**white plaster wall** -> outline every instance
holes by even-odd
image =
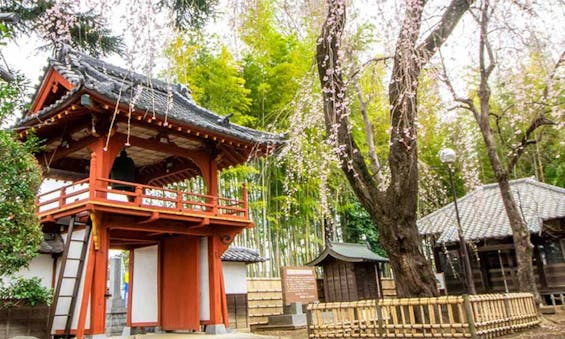
[[[200,275],[199,279],[200,293],[200,320],[210,320],[210,309],[209,286],[209,278],[208,255],[208,241],[207,237],[202,237],[200,247]]]
[[[34,277],[39,277],[41,280],[41,285],[46,288],[52,288],[53,272],[53,259],[50,254],[38,254],[35,258],[34,257],[27,268],[22,268],[14,275],[23,277],[27,279]],[[6,278],[4,281],[7,282],[11,280]]]
[[[157,289],[158,273],[157,269],[158,257],[158,245],[136,249],[134,251],[132,286],[132,297],[131,304],[132,313],[131,315],[132,323],[145,323],[158,321],[158,296]]]
[[[42,285],[47,288],[52,288],[53,270],[53,260],[50,254],[40,254],[31,261],[29,268],[21,269],[16,275],[22,276],[26,278],[30,278],[36,276],[41,278]],[[77,301],[75,309],[73,321],[71,325],[71,329],[76,329],[82,298],[84,278],[86,271],[86,267],[87,263],[85,261],[85,266],[83,272],[81,282],[77,296]],[[70,302],[70,298],[60,298],[55,314],[64,314],[68,313]],[[63,295],[68,295],[72,294],[74,281],[69,279],[64,278],[60,294]],[[64,330],[67,318],[58,316],[54,320],[51,334],[58,330]],[[77,261],[67,261],[66,276],[76,275]],[[73,242],[69,250],[72,254],[68,257],[80,257],[80,243]],[[58,258],[56,271],[54,281],[56,284],[59,273],[62,259]],[[76,231],[73,235],[73,239],[82,239],[84,236],[84,231]],[[90,307],[88,307],[86,323],[86,328],[88,328],[90,323],[89,314]],[[66,240],[66,235],[63,235],[63,239]]]
[[[225,294],[243,294],[247,293],[246,267],[245,263],[237,262],[222,262],[225,290]]]

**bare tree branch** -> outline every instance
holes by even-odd
[[[511,172],[514,168],[519,159],[524,152],[527,145],[532,144],[537,142],[537,140],[530,140],[531,135],[537,129],[542,126],[547,125],[552,125],[555,123],[543,115],[540,115],[533,119],[528,128],[522,137],[519,143],[513,150],[513,156],[509,161],[507,165],[507,171]]]
[[[373,63],[384,62],[386,63],[387,60],[390,60],[394,58],[391,56],[383,56],[385,57],[373,58],[371,59],[362,64],[360,67],[352,72],[351,73],[349,77],[350,78],[349,82],[350,81],[362,72],[363,72],[365,68],[369,65]]]
[[[513,155],[507,166],[507,171],[511,172],[524,152],[527,145],[535,143],[539,140],[530,140],[532,134],[539,128],[546,125],[552,125],[556,124],[545,116],[545,111],[548,104],[549,89],[560,66],[565,64],[565,51],[563,51],[548,77],[542,95],[542,104],[543,106],[539,115],[532,120],[529,126],[516,147],[513,150]]]
[[[365,133],[366,137],[366,141],[368,146],[368,156],[370,161],[371,167],[373,174],[378,182],[383,182],[383,178],[382,174],[380,170],[381,168],[378,157],[376,151],[373,134],[373,126],[369,118],[368,113],[368,105],[364,98],[360,87],[358,81],[355,80],[355,84],[354,85],[356,92],[360,105],[360,109],[363,119]]]
[[[421,57],[420,64],[423,67],[447,39],[459,21],[462,16],[469,8],[470,4],[474,2],[474,0],[452,0],[451,2],[445,11],[437,27],[425,38],[423,43],[418,48],[418,53]]]
[[[481,78],[485,78],[485,88],[488,88],[488,79],[495,67],[494,56],[490,42],[488,38],[489,12],[489,1],[485,1],[482,8],[479,22],[480,26],[480,46],[479,44],[480,51],[480,68]],[[487,66],[485,55],[485,51],[488,58],[488,64]]]
[[[462,104],[455,107],[458,108],[462,108],[470,111],[477,120],[479,119],[479,113],[474,103],[470,98],[466,97],[462,97],[458,96],[452,83],[447,72],[447,71],[442,53],[441,54],[441,50],[439,53],[440,57],[440,63],[442,67],[441,79],[446,85],[452,96],[453,100]]]

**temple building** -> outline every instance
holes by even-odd
[[[30,111],[16,123],[15,129],[23,140],[33,132],[45,145],[37,155],[46,177],[66,181],[67,185],[50,192],[42,192],[38,197],[38,215],[47,240],[62,235],[64,242],[64,252],[51,263],[55,293],[51,331],[53,335],[103,336],[105,332],[106,293],[109,249],[129,250],[130,277],[127,322],[130,327],[152,326],[167,330],[199,331],[204,328],[210,333],[222,333],[229,324],[221,257],[236,235],[254,225],[249,215],[246,186],[229,190],[232,195],[222,197],[218,179],[219,171],[271,153],[283,142],[280,136],[240,126],[197,105],[186,87],[168,84],[115,66],[67,48],[51,61],[34,98]],[[190,192],[188,179],[200,180],[203,191]]]
[[[469,247],[472,280],[478,293],[488,293],[513,292],[518,290],[517,263],[511,228],[501,196],[498,184],[489,184],[478,187],[457,201],[463,238]],[[532,264],[534,268],[536,286],[546,303],[564,303],[565,275],[565,189],[537,181],[534,177],[510,180],[510,188],[519,209],[530,232],[530,239],[533,246]],[[447,294],[464,294],[467,290],[460,251],[455,204],[451,203],[417,220],[420,233],[432,248],[436,271],[444,277]]]

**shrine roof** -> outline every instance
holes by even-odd
[[[224,253],[221,258],[222,261],[240,262],[249,263],[265,262],[267,259],[263,257],[255,250],[244,247],[230,246]]]
[[[25,126],[31,127],[36,123],[43,120],[64,106],[76,100],[84,93],[94,93],[114,103],[118,100],[120,104],[133,106],[137,112],[144,112],[151,116],[182,125],[191,126],[197,129],[231,137],[246,142],[262,144],[279,144],[284,141],[281,135],[264,132],[231,123],[227,117],[221,116],[197,105],[192,98],[189,89],[179,84],[172,84],[137,73],[127,69],[116,66],[73,50],[65,47],[56,59],[51,57],[43,83],[50,69],[53,69],[74,86],[56,101],[34,113],[28,113],[16,123],[16,127]],[[36,92],[35,97],[40,94]]]
[[[365,244],[351,243],[330,242],[329,244],[318,257],[305,265],[312,266],[318,266],[323,264],[329,256],[331,257],[344,262],[387,262],[390,260],[379,255],[370,250]]]

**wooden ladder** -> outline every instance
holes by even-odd
[[[51,332],[55,318],[66,317],[65,327],[63,336],[68,339],[71,335],[71,328],[77,300],[77,295],[80,287],[91,231],[91,222],[83,223],[76,221],[76,217],[72,216],[69,224],[63,254],[55,291],[51,308],[52,317],[49,317],[48,328]],[[80,253],[79,257],[68,257],[72,243],[80,245]],[[84,235],[82,239],[76,239],[72,237],[75,231],[75,226],[84,226]],[[67,281],[71,281],[72,293],[68,295],[66,291],[62,295],[62,284]],[[57,308],[63,299],[69,300],[67,310],[60,310],[57,314]],[[67,265],[71,262],[76,262],[76,270],[72,270],[74,265]]]

